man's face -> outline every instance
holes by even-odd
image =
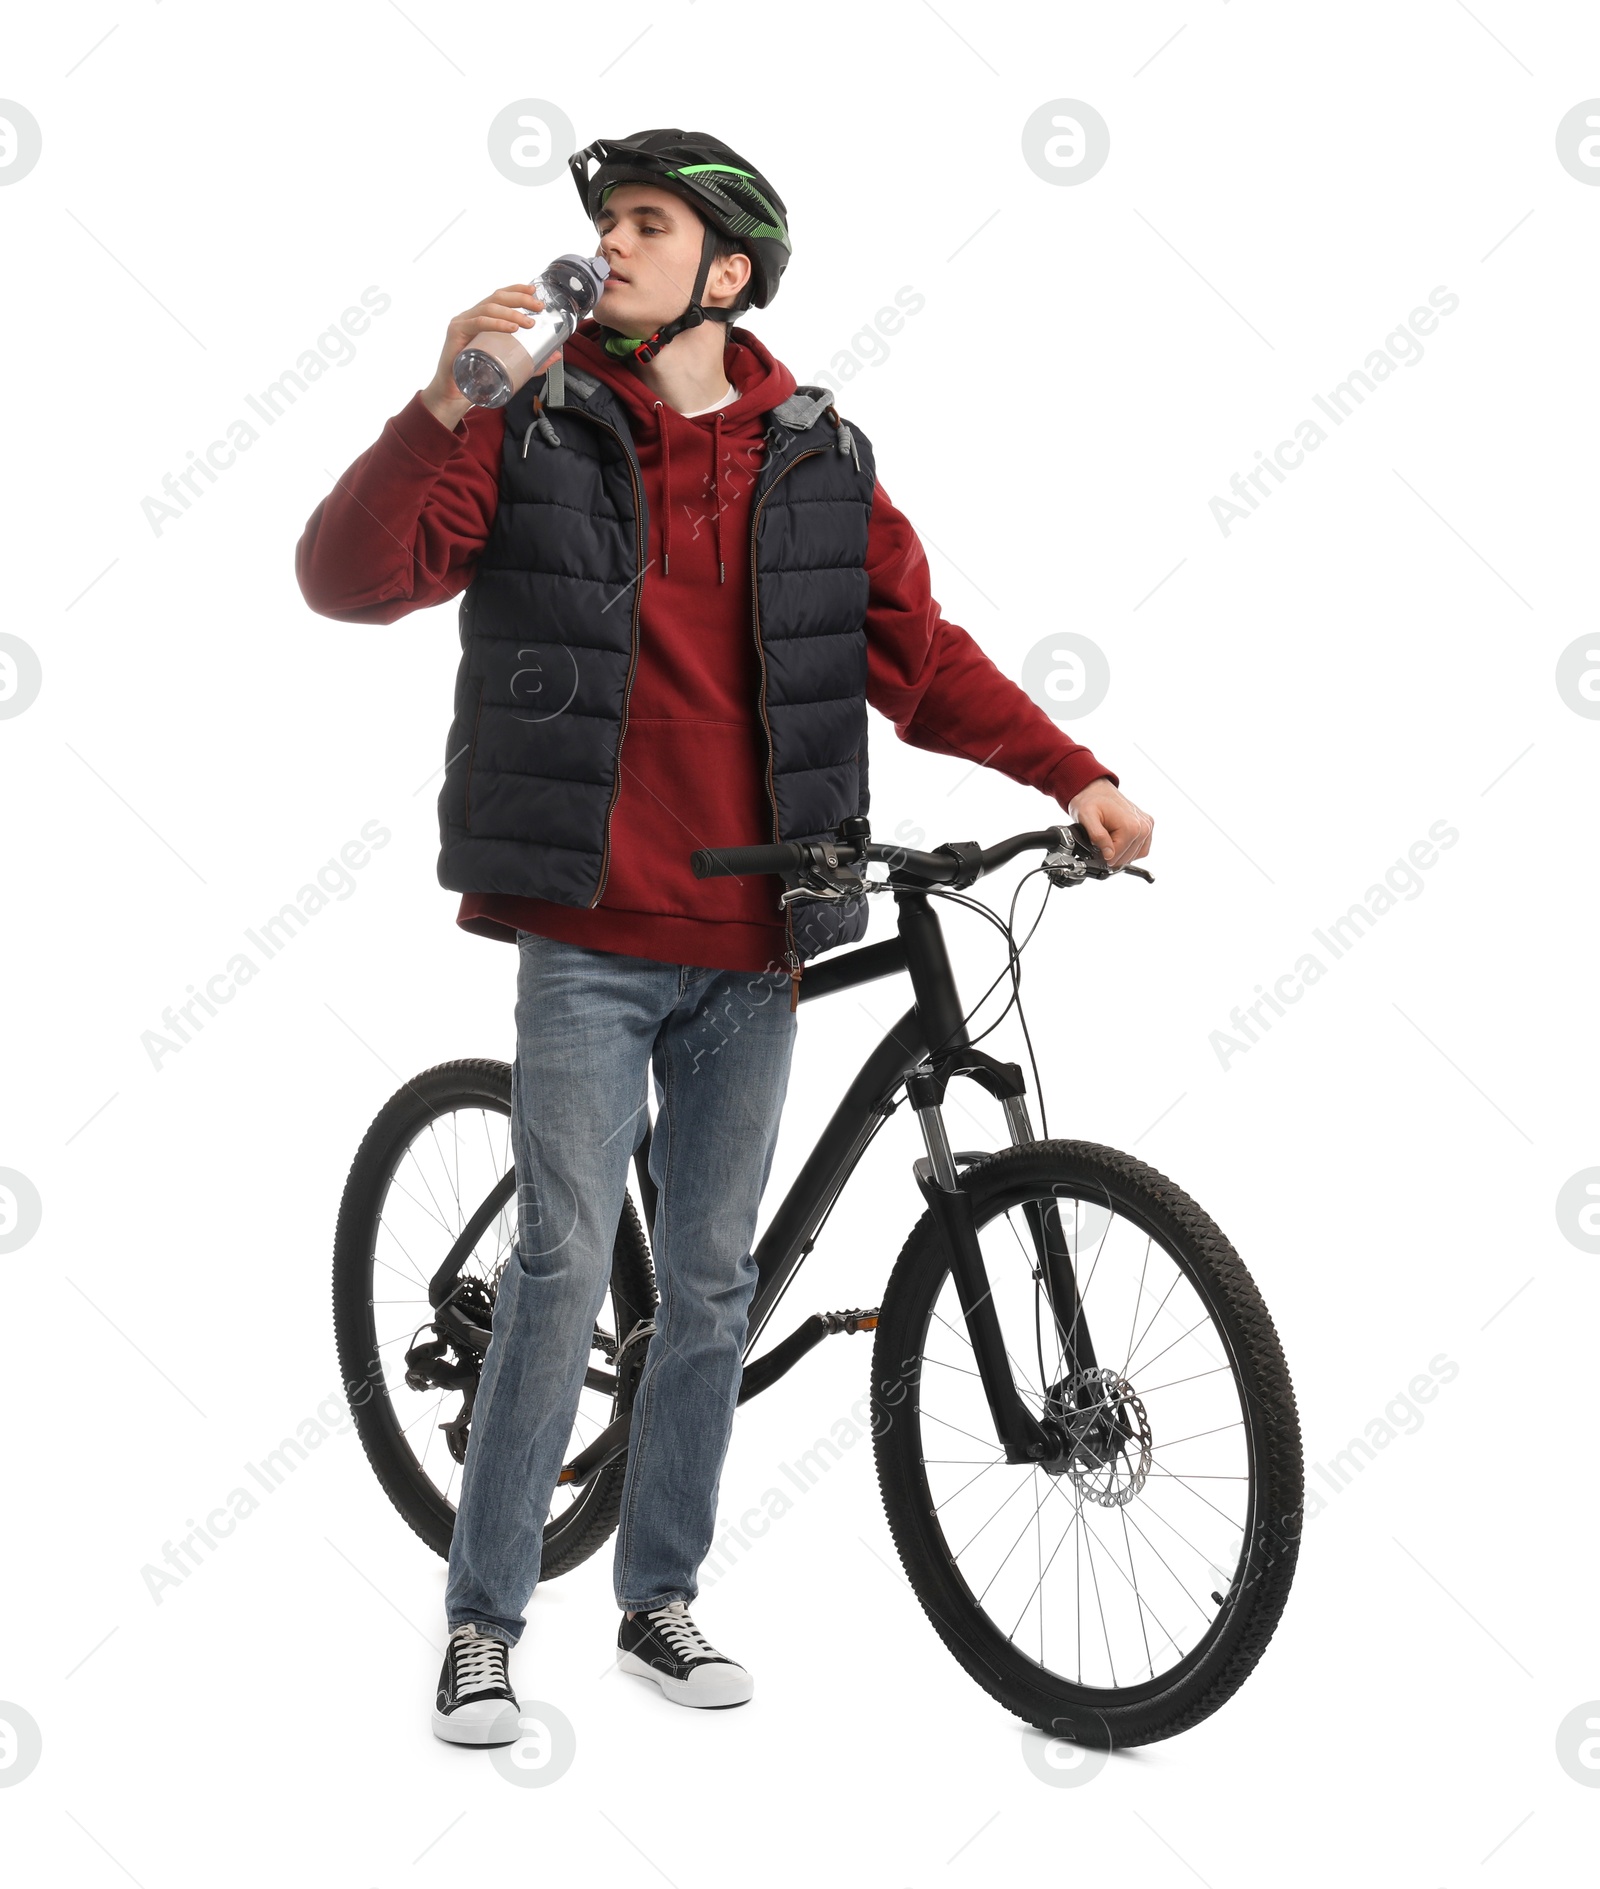
[[[595,313],[600,322],[624,334],[646,335],[682,314],[693,290],[700,259],[705,225],[695,210],[676,192],[650,184],[628,183],[614,187],[596,218],[599,251],[612,267]],[[713,262],[702,298],[703,306],[725,306],[734,301],[750,275],[750,259],[742,253]]]

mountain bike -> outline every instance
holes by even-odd
[[[987,916],[1006,935],[1011,996],[1022,1023],[1015,898],[1038,873],[1052,892],[1149,872],[1108,866],[1077,825],[1022,833],[986,849],[965,841],[927,851],[877,844],[859,817],[830,841],[698,851],[695,875],[782,873],[785,901],[893,894],[898,934],[806,965],[797,998],[808,1003],[907,973],[914,1001],[865,1059],[760,1238],[739,1403],[770,1389],[829,1335],[872,1331],[870,1406],[877,1474],[889,1528],[910,1585],[939,1638],[981,1688],[1033,1727],[1100,1749],[1153,1742],[1190,1728],[1218,1709],[1254,1669],[1281,1616],[1295,1568],[1303,1509],[1303,1464],[1295,1397],[1273,1322],[1243,1261],[1195,1201],[1142,1160],[1090,1141],[1034,1137],[1023,1067],[991,1056],[971,1036],[933,900],[950,898]],[[361,1442],[384,1489],[416,1534],[444,1557],[498,1282],[517,1234],[508,1063],[476,1058],[440,1064],[405,1084],[378,1114],[353,1161],[337,1221],[333,1301],[339,1355]],[[545,1527],[541,1580],[557,1577],[590,1557],[616,1527],[634,1394],[654,1327],[656,1296],[647,1232],[656,1210],[647,1113],[614,1246],[609,1294],[596,1328],[571,1444]],[[917,1116],[924,1150],[912,1167],[924,1204],[874,1308],[814,1312],[762,1350],[774,1313],[868,1145],[904,1101]],[[942,1105],[954,1079],[965,1078],[998,1103],[1009,1146],[953,1150]],[[1028,850],[1046,855],[1020,882],[1005,922],[964,889]]]

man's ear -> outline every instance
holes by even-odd
[[[753,271],[750,256],[742,250],[730,256],[722,258],[714,265],[713,283],[723,304],[735,302],[751,279]]]

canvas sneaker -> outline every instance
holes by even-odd
[[[694,1622],[684,1601],[675,1599],[659,1608],[623,1617],[618,1632],[618,1667],[623,1671],[655,1681],[671,1701],[694,1707],[725,1707],[747,1702],[754,1692],[750,1672],[712,1646]]]
[[[508,1681],[508,1644],[481,1631],[475,1622],[468,1622],[451,1632],[439,1678],[432,1719],[434,1735],[451,1742],[482,1746],[512,1744],[520,1737],[517,1698]]]

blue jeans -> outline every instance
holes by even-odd
[[[511,1129],[518,1188],[517,1238],[502,1275],[472,1420],[449,1561],[445,1609],[450,1630],[468,1621],[515,1646],[539,1575],[544,1526],[572,1434],[594,1329],[606,1297],[630,1162],[647,1126],[646,1083],[653,1068],[658,1105],[648,1168],[659,1191],[652,1247],[660,1302],[633,1409],[613,1576],[617,1606],[634,1611],[697,1597],[697,1572],[712,1543],[719,1482],[733,1423],[756,1270],[751,1248],[786,1093],[798,1012],[789,1011],[787,973],[715,970],[611,953],[520,931]]]

